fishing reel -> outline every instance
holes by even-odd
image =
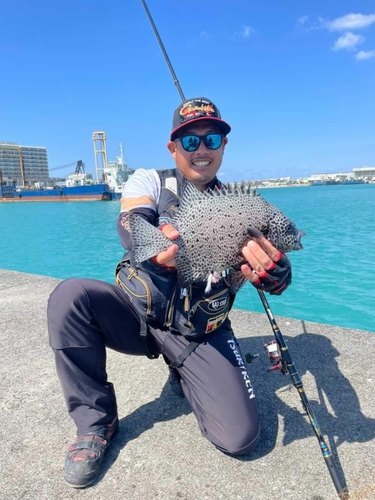
[[[275,340],[263,345],[263,346],[272,365],[267,369],[267,372],[280,372],[286,374],[288,370],[286,364],[281,355],[280,349],[276,341]],[[261,355],[257,354],[246,353],[245,357],[246,363],[251,363]]]
[[[288,373],[287,372],[287,367],[285,362],[282,357],[279,346],[275,340],[263,345],[264,348],[271,363],[271,366],[267,370],[267,372],[274,372],[279,371],[284,374]]]

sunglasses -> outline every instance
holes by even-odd
[[[206,147],[211,150],[215,150],[219,149],[222,144],[223,139],[224,135],[217,133],[207,134],[202,136],[194,135],[188,135],[180,137],[175,139],[181,142],[182,146],[185,151],[190,152],[196,151],[199,147],[202,140]]]

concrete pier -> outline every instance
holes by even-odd
[[[0,500],[84,499],[105,500],[266,500],[275,498],[285,500],[331,500],[338,498],[311,426],[289,377],[278,373],[267,373],[269,362],[261,346],[274,338],[266,315],[234,310],[230,316],[243,352],[261,355],[249,365],[249,372],[260,405],[262,428],[261,442],[253,455],[237,459],[222,454],[202,437],[188,403],[173,394],[166,383],[167,370],[162,358],[152,362],[146,358],[125,356],[108,350],[108,379],[114,383],[119,406],[120,430],[108,451],[100,480],[90,488],[81,491],[69,488],[61,478],[66,449],[75,437],[74,425],[67,415],[59,383],[55,371],[53,355],[48,343],[46,323],[47,297],[60,280],[34,275],[0,270],[0,327],[1,349],[0,378]],[[323,433],[348,484],[352,500],[375,500],[375,337],[373,333],[283,318],[277,319]]]

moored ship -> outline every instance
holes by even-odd
[[[67,177],[63,184],[55,181],[53,186],[46,186],[43,182],[37,183],[32,186],[18,187],[16,183],[8,184],[0,182],[0,201],[7,202],[34,201],[51,201],[55,202],[72,201],[104,201],[119,200],[125,184],[132,172],[123,160],[121,148],[121,154],[115,161],[105,165],[103,170],[102,181],[98,183],[94,181],[92,174],[86,173],[84,164],[80,159],[77,163],[75,171]],[[50,182],[54,181],[50,178]]]
[[[111,200],[119,200],[121,196],[126,183],[131,175],[133,174],[133,170],[129,168],[128,164],[124,161],[122,144],[120,144],[120,155],[113,161],[108,162],[104,167],[103,172],[104,180],[109,186],[111,193]]]
[[[353,178],[351,179],[347,179],[342,182],[343,185],[350,185],[363,184],[366,182],[362,179],[357,179]]]
[[[37,202],[44,201],[55,202],[78,201],[108,201],[112,199],[111,190],[107,183],[95,183],[91,174],[85,172],[84,164],[81,160],[77,162],[76,168],[74,173],[68,176],[64,185],[45,186],[44,183],[37,183],[33,186],[17,187],[15,183],[7,184],[0,182],[0,201],[7,202]]]
[[[96,175],[95,181],[93,175],[85,171],[85,166],[82,160],[77,161],[74,173],[62,178],[49,177],[47,159],[45,159],[45,173],[41,168],[39,155],[33,163],[26,155],[22,148],[27,152],[31,148],[21,146],[11,143],[3,143],[3,153],[0,159],[0,202],[49,201],[102,201],[119,200],[128,179],[133,172],[124,160],[122,143],[120,146],[120,155],[113,161],[107,162],[106,143],[106,134],[102,131],[93,133]],[[70,164],[59,167],[52,168],[53,171],[74,165]],[[5,173],[3,177],[3,166]]]
[[[339,185],[342,183],[338,180],[333,179],[330,179],[326,180],[317,180],[311,183],[311,186],[318,186],[335,185]]]
[[[0,202],[38,202],[43,201],[56,202],[79,201],[107,201],[112,200],[111,191],[108,185],[104,183],[102,184],[97,184],[73,186],[68,187],[42,188],[38,189],[32,188],[15,188],[14,186],[4,185],[0,185]]]

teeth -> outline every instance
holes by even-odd
[[[203,167],[208,165],[211,162],[207,161],[197,161],[192,163],[194,164],[194,165],[199,167]]]

